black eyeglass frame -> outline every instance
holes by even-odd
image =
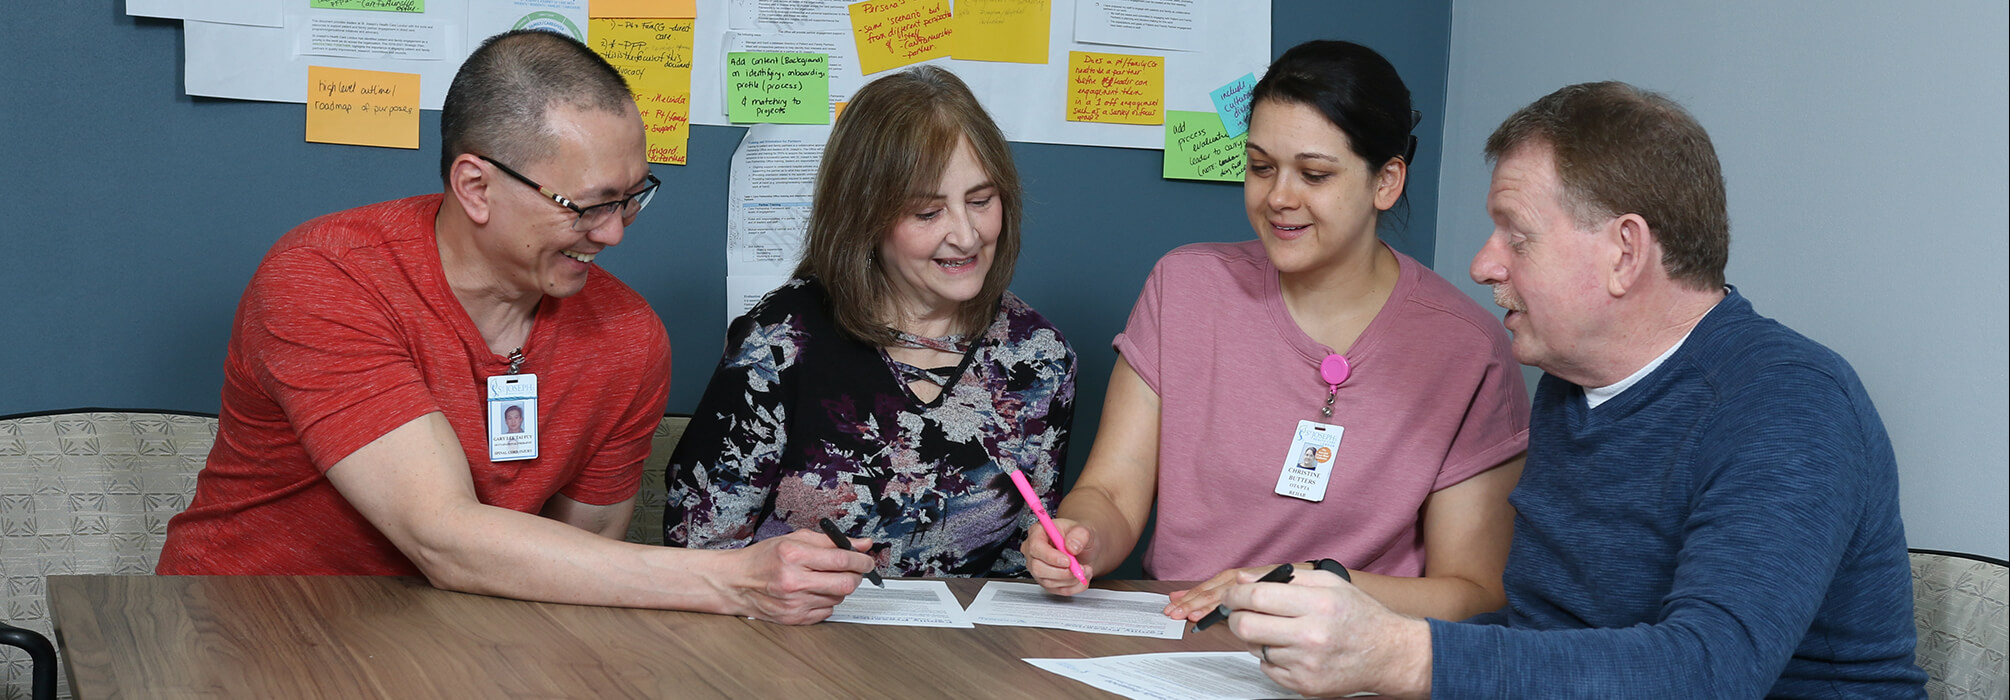
[[[602,223],[606,214],[619,214],[624,221],[631,219],[644,209],[661,185],[661,181],[651,173],[646,175],[647,186],[641,191],[618,200],[582,207],[569,198],[551,190],[497,160],[481,154],[471,154],[489,163],[513,178],[537,190],[539,194],[574,212],[576,216],[573,226],[574,231],[588,231]],[[633,203],[633,211],[625,210]],[[589,226],[588,218],[594,219]]]

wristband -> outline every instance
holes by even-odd
[[[1323,558],[1310,562],[1315,569],[1326,571],[1338,576],[1343,580],[1351,583],[1351,576],[1348,570],[1341,564],[1335,560],[1330,558]]]

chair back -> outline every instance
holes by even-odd
[[[1969,698],[2002,700],[2010,695],[2010,673],[2006,673],[2006,649],[2010,649],[2010,570],[2004,561],[1967,554],[1916,549],[1910,551],[1915,597],[1915,615],[1918,633],[1917,662],[1928,674],[1927,692],[1930,699]]]
[[[171,518],[186,508],[194,492],[196,475],[203,465],[217,432],[216,418],[207,415],[89,409],[73,412],[0,417],[0,579],[4,579],[4,592],[0,592],[0,621],[49,636],[52,632],[47,609],[45,577],[58,574],[152,574]],[[0,698],[28,697],[33,667],[26,654],[9,649],[0,652],[5,668],[0,677]],[[69,697],[65,678],[58,695]]]
[[[682,436],[690,420],[690,416],[670,415],[661,420],[653,436],[650,454],[646,460],[641,486],[636,498],[636,504],[626,537],[627,541],[660,546],[664,544],[662,528],[667,492],[665,467],[675,446]]]

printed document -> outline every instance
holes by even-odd
[[[1185,620],[1166,617],[1162,611],[1170,600],[1165,594],[1089,589],[1070,597],[1048,594],[1037,584],[988,581],[967,610],[971,622],[991,625],[1053,628],[1105,634],[1173,639],[1182,638]]]
[[[938,580],[904,580],[886,579],[884,590],[865,582],[835,608],[827,621],[882,625],[928,627],[973,628],[972,623],[945,582]]]
[[[1145,654],[1078,659],[1023,659],[1038,668],[1135,700],[1229,700],[1306,697],[1279,686],[1262,672],[1259,659],[1246,652],[1185,652]]]

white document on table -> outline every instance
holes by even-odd
[[[1036,584],[988,581],[967,610],[971,621],[982,624],[1063,629],[1094,633],[1172,639],[1182,639],[1185,620],[1165,617],[1162,610],[1170,601],[1165,594],[1089,589],[1071,596],[1050,595]]]
[[[1228,700],[1306,697],[1279,686],[1262,672],[1260,661],[1248,652],[1183,652],[1144,654],[1079,659],[1031,658],[1022,660],[1044,670],[1135,700]]]
[[[883,589],[862,581],[860,586],[834,609],[827,621],[896,626],[968,628],[975,627],[945,582],[938,580],[899,580],[887,579]]]

